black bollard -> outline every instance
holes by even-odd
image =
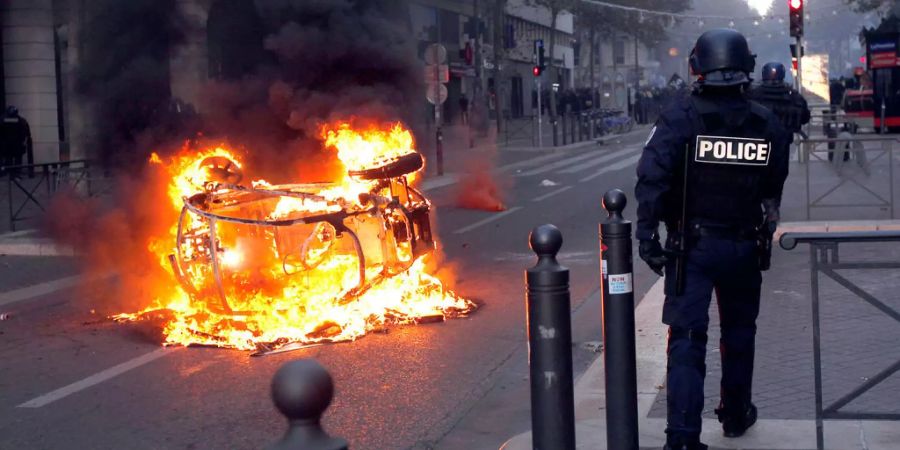
[[[272,380],[271,393],[274,404],[283,415],[288,419],[289,427],[283,438],[278,442],[268,447],[269,450],[348,450],[348,444],[344,439],[332,437],[325,432],[320,423],[321,417],[331,402],[334,390],[332,379],[326,369],[313,359],[299,359],[284,364],[276,373]]]
[[[562,245],[562,235],[557,227],[547,224],[532,229],[529,240],[531,249],[539,256],[536,265],[526,271],[527,291],[527,316],[531,394],[532,440],[534,449],[544,450],[557,449],[575,449],[574,389],[573,383],[570,294],[569,289],[569,270],[558,263],[555,257]]]
[[[639,445],[638,430],[634,305],[632,276],[633,264],[631,230],[631,222],[624,219],[622,213],[628,200],[622,190],[612,189],[603,196],[603,205],[608,213],[608,218],[600,227],[601,278],[602,282],[602,312],[606,400],[607,448],[611,450],[637,450]]]
[[[554,117],[552,118],[551,119],[552,130],[553,142],[553,146],[555,147],[559,145],[558,142],[558,118]]]

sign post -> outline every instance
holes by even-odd
[[[446,48],[438,43],[430,45],[426,50],[425,54],[425,58],[427,65],[425,71],[425,77],[427,85],[426,94],[426,98],[434,105],[436,130],[436,159],[437,175],[443,175],[443,153],[441,113],[441,105],[446,101],[448,94],[446,86],[443,83],[449,82],[449,68],[446,63],[447,53]]]

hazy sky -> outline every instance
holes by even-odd
[[[770,8],[772,4],[773,0],[746,0],[750,7],[756,10],[759,14],[763,14],[767,13]]]

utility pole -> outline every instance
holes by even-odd
[[[638,55],[638,37],[636,33],[634,35],[634,47],[635,69],[635,75],[633,95],[634,101],[632,105],[632,115],[636,118],[637,116],[636,101],[638,93],[640,78],[640,69]],[[633,101],[629,98],[629,102]]]
[[[493,0],[493,51],[494,55],[493,68],[494,92],[496,121],[498,136],[502,128],[502,103],[500,87],[501,85],[500,79],[501,75],[500,65],[503,52],[502,47],[505,43],[503,39],[505,35],[503,19],[505,14],[506,0]]]

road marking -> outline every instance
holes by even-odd
[[[14,303],[25,301],[47,295],[51,293],[70,288],[78,285],[83,282],[87,282],[102,278],[101,276],[86,277],[80,276],[72,276],[64,278],[5,292],[0,293],[0,306],[8,305]]]
[[[542,195],[537,197],[532,200],[534,202],[538,202],[546,199],[566,191],[572,188],[574,186],[566,186],[564,187],[559,189]]]
[[[429,179],[422,182],[420,188],[423,191],[427,192],[431,190],[455,184],[459,181],[459,175],[451,174]]]
[[[17,237],[36,233],[38,231],[35,229],[26,229],[22,230],[0,234],[0,239],[13,238]]]
[[[551,160],[558,159],[566,155],[558,152],[539,156],[522,161],[515,162],[495,169],[495,172],[502,173],[517,169],[533,166]],[[420,190],[426,192],[457,184],[462,178],[460,174],[448,174],[441,176],[427,179],[420,184]]]
[[[516,175],[518,176],[523,177],[542,173],[570,165],[589,158],[593,158],[597,156],[595,152],[588,152],[588,153],[564,159],[545,166],[536,168]]]
[[[567,174],[580,172],[607,162],[617,158],[631,153],[641,148],[639,147],[631,146],[588,162],[583,164],[580,164],[570,168],[558,171],[558,173]]]
[[[497,169],[500,172],[505,172],[516,169],[524,168],[545,162],[551,160],[560,158],[566,156],[564,153],[551,153],[531,158],[526,160],[508,164]]]
[[[581,179],[580,182],[586,182],[598,177],[606,173],[610,172],[617,171],[630,166],[636,163],[640,158],[642,154],[637,154],[630,158],[623,160],[611,165],[607,166],[593,174]]]
[[[177,350],[184,347],[176,348],[161,348],[112,367],[83,379],[18,405],[19,408],[39,408],[96,385],[120,375],[131,370],[173,353]]]
[[[500,219],[517,211],[523,208],[520,206],[516,206],[510,208],[505,211],[495,214],[489,217],[461,228],[453,232],[453,234],[462,234],[480,227]]]

